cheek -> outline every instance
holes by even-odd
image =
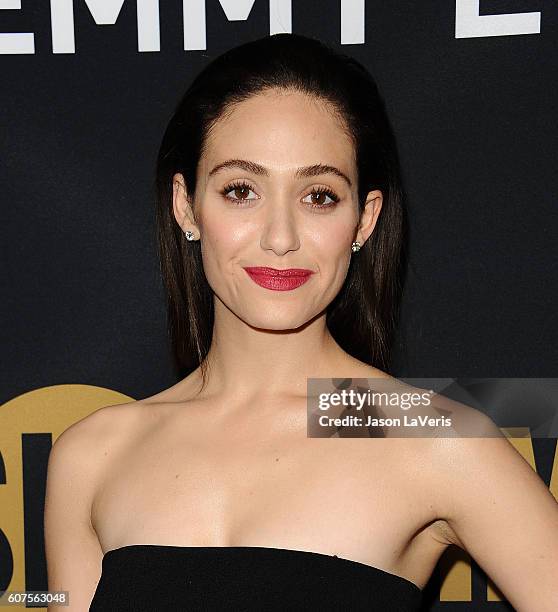
[[[313,229],[310,234],[315,246],[327,261],[332,263],[337,262],[341,264],[350,258],[352,239],[354,232],[353,226],[349,223],[336,222],[329,224],[324,224]]]
[[[219,215],[207,215],[203,218],[202,249],[202,256],[205,270],[208,277],[212,270],[222,273],[234,273],[233,264],[240,256],[242,248],[248,243],[253,230],[249,224],[236,222],[230,215],[223,214]]]
[[[351,218],[344,221],[337,219],[335,223],[328,224],[316,229],[312,233],[316,255],[320,269],[321,283],[325,291],[323,297],[326,301],[330,301],[338,292],[346,279],[352,255],[351,246],[354,234],[355,227]]]

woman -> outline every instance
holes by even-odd
[[[454,543],[470,552],[518,610],[558,610],[558,505],[541,480],[504,438],[430,438],[322,439],[307,437],[307,378],[395,380],[388,374],[390,337],[396,317],[403,225],[402,192],[393,137],[374,80],[360,64],[307,37],[280,34],[239,46],[216,59],[194,80],[177,108],[163,138],[157,166],[158,222],[162,269],[168,292],[170,326],[177,362],[186,376],[171,388],[141,401],[103,408],[68,428],[53,446],[48,467],[45,527],[49,588],[70,591],[70,609],[125,610],[347,609],[410,610],[418,608],[423,588],[446,547]],[[483,428],[498,430],[488,418],[477,412],[474,417]]]

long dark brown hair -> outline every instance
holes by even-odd
[[[369,190],[380,189],[383,195],[383,205],[373,233],[358,253],[352,256],[346,279],[339,293],[327,308],[326,321],[329,331],[340,346],[353,357],[384,370],[389,370],[392,337],[398,318],[405,225],[402,188],[396,144],[383,102],[373,78],[366,68],[355,59],[336,51],[318,40],[295,34],[276,34],[235,47],[216,58],[193,80],[178,104],[168,124],[161,143],[156,166],[157,230],[161,270],[168,297],[168,327],[178,372],[183,376],[200,366],[205,386],[207,367],[206,359],[211,343],[214,323],[213,294],[204,273],[199,241],[187,242],[174,216],[172,207],[173,175],[180,172],[184,177],[189,195],[193,199],[196,187],[196,168],[205,148],[209,130],[234,105],[269,88],[293,89],[330,103],[343,120],[355,146],[358,181],[359,212],[363,210]]]

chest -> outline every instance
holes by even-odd
[[[430,520],[426,504],[416,504],[420,485],[410,457],[401,452],[403,441],[397,440],[291,438],[259,435],[251,439],[235,439],[234,435],[209,439],[201,433],[174,441],[170,435],[153,436],[128,448],[126,452],[114,458],[98,486],[92,507],[92,520],[103,550],[140,542],[186,546],[268,546],[321,551],[351,558],[364,558],[375,550],[375,561],[388,563],[401,554],[416,531]]]

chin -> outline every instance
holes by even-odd
[[[283,311],[275,316],[270,316],[271,312],[266,316],[262,316],[261,313],[252,317],[248,317],[244,319],[246,323],[255,328],[273,331],[282,331],[295,330],[302,326],[309,321],[310,317],[301,316],[300,312],[295,315],[289,316]]]

